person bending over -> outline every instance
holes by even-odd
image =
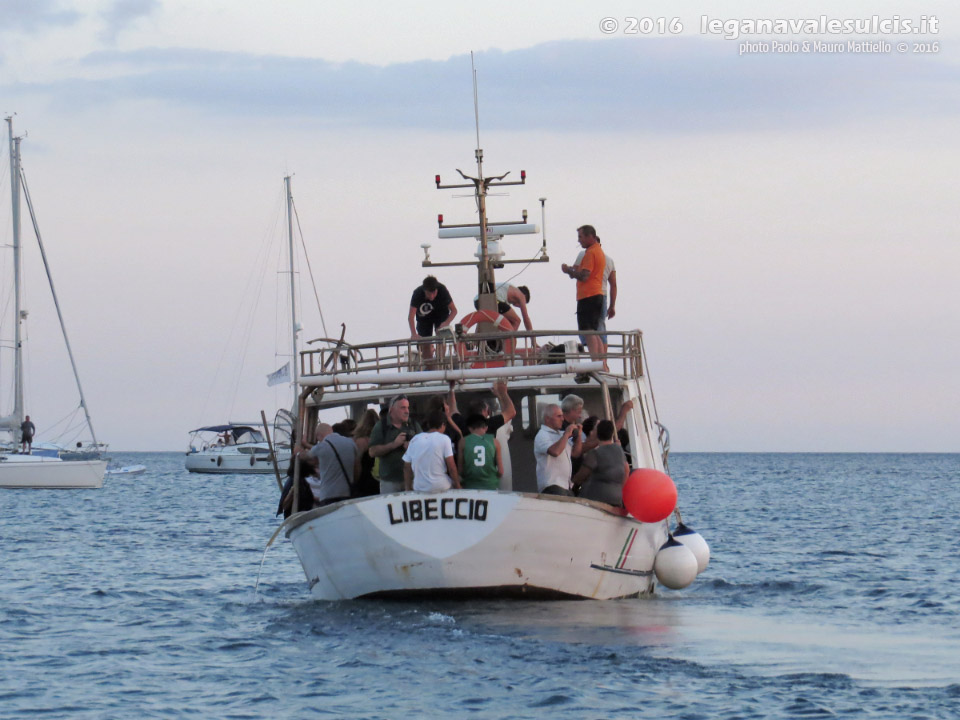
[[[527,331],[533,331],[532,323],[529,317],[527,307],[530,300],[530,290],[525,286],[516,287],[507,283],[501,283],[497,287],[495,292],[498,306],[498,314],[503,315],[509,324],[508,331],[514,331],[519,329],[522,315],[522,323]],[[479,294],[474,299],[474,307],[479,309]],[[514,307],[520,310],[521,316],[517,315]]]
[[[449,326],[457,314],[457,309],[447,288],[432,275],[426,277],[421,285],[413,291],[408,316],[408,323],[412,339],[432,337],[437,330]],[[425,358],[432,358],[433,348],[431,343],[421,343],[421,352]]]

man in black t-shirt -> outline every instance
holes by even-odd
[[[415,339],[434,336],[436,330],[450,325],[456,316],[457,309],[447,288],[433,276],[427,276],[420,287],[416,288],[412,294],[408,316],[408,321],[411,337]],[[432,345],[425,343],[420,347],[425,358],[432,358]]]

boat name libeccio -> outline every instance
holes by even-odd
[[[394,503],[388,503],[388,514],[391,525],[400,523],[433,520],[465,520],[486,521],[488,510],[488,501],[464,498],[429,498],[421,499],[405,500],[400,503],[400,510],[396,509]]]

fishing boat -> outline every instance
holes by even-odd
[[[13,233],[13,344],[13,408],[9,414],[0,418],[0,430],[8,433],[10,441],[0,453],[0,487],[14,488],[101,488],[107,463],[100,455],[101,446],[97,441],[70,344],[29,192],[22,169],[20,152],[21,138],[14,136],[12,117],[8,117]],[[20,206],[21,192],[26,200],[56,309],[79,395],[79,406],[83,411],[86,424],[92,437],[91,447],[95,449],[93,454],[76,453],[71,457],[61,457],[61,445],[38,449],[38,455],[20,453],[22,426],[26,416],[24,411],[23,328],[28,313],[22,308],[21,275],[22,270]]]
[[[184,467],[191,472],[229,474],[275,474],[274,453],[276,457],[276,467],[285,469],[291,459],[291,433],[293,426],[293,414],[289,408],[280,408],[275,415],[272,438],[263,436],[267,429],[255,423],[230,423],[206,426],[190,431],[190,439]],[[296,359],[298,355],[300,325],[298,321],[293,224],[293,200],[290,175],[284,179],[285,186],[291,320],[290,324],[292,353],[289,362],[268,376],[268,385],[289,383],[292,389],[291,407],[296,408],[298,392]]]
[[[499,491],[455,489],[437,493],[405,492],[354,498],[292,514],[282,527],[300,559],[312,596],[325,600],[380,597],[401,598],[424,596],[501,596],[610,599],[652,594],[661,570],[658,565],[679,543],[695,567],[677,587],[692,581],[699,568],[691,550],[671,538],[669,518],[643,523],[621,508],[581,498],[538,493],[534,445],[544,407],[572,393],[583,399],[585,414],[611,419],[623,416],[632,467],[666,471],[670,438],[658,417],[640,330],[609,332],[607,349],[598,357],[583,353],[578,330],[503,331],[497,309],[495,270],[507,263],[549,262],[545,239],[535,258],[506,259],[500,242],[505,235],[541,232],[526,219],[495,224],[487,221],[486,200],[490,188],[526,184],[524,171],[517,182],[483,175],[483,154],[477,142],[475,178],[458,171],[466,183],[445,184],[436,176],[437,189],[473,189],[479,223],[447,226],[439,215],[439,237],[461,237],[477,241],[476,262],[433,263],[428,244],[422,266],[475,265],[478,269],[478,312],[446,334],[428,339],[433,352],[423,352],[424,341],[407,339],[304,350],[300,356],[298,426],[302,437],[313,437],[321,411],[340,411],[357,419],[369,407],[380,408],[401,395],[410,401],[411,415],[423,417],[430,397],[447,393],[453,382],[458,405],[490,397],[491,382],[506,380],[517,414],[508,426],[507,459]]]

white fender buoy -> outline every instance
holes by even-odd
[[[671,536],[661,547],[657,553],[654,563],[654,569],[657,579],[661,584],[670,589],[682,589],[690,585],[697,578],[698,564],[697,559],[691,550]]]
[[[697,560],[698,566],[698,574],[703,572],[709,564],[710,556],[710,550],[709,546],[703,537],[694,530],[680,523],[677,527],[673,534],[674,539],[681,543],[692,551]]]

